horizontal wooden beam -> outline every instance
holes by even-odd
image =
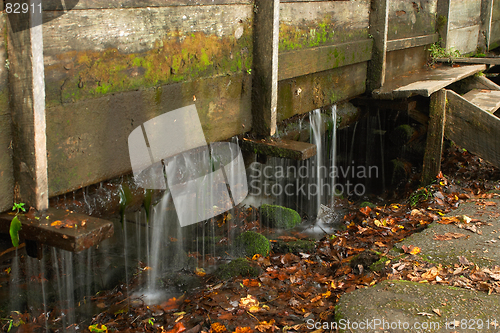
[[[436,62],[449,63],[454,63],[475,64],[479,64],[496,65],[500,65],[500,57],[496,58],[467,57],[461,58],[457,58],[453,57],[451,58],[442,58],[436,59]]]
[[[52,208],[48,210],[41,212],[17,215],[23,227],[19,233],[20,239],[33,241],[50,246],[73,252],[79,252],[94,246],[113,235],[114,231],[113,222],[85,215]],[[14,216],[12,213],[0,215],[0,232],[5,233],[9,232],[10,223]]]
[[[420,36],[400,39],[387,41],[387,52],[403,49],[421,46],[436,43],[439,39],[439,34],[432,34],[430,35]]]
[[[282,139],[268,139],[258,140],[244,139],[242,142],[242,150],[252,152],[263,155],[277,157],[286,158],[296,160],[305,160],[317,155],[317,150],[316,145],[304,142]]]
[[[336,68],[366,61],[371,60],[373,40],[369,39],[359,41],[339,44],[305,49],[301,49],[289,52],[279,54],[279,80],[283,80]]]
[[[61,0],[43,0],[43,9],[46,11],[62,11],[66,9],[73,9],[79,10],[88,9],[101,9],[124,8],[135,8],[158,7],[183,6],[219,5],[236,4],[251,4],[253,0],[167,0],[169,1],[162,0],[124,0],[120,1],[112,0],[65,0],[65,4],[66,8],[62,7]]]

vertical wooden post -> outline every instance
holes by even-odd
[[[493,0],[482,0],[481,5],[481,30],[479,35],[478,46],[483,52],[487,52],[489,49],[490,40],[491,28],[493,9]]]
[[[450,28],[449,17],[450,19],[450,4],[451,0],[438,0],[437,9],[437,20],[436,24],[437,28],[441,41],[441,47],[448,49],[449,48],[448,35]]]
[[[255,0],[254,34],[253,77],[252,97],[253,131],[260,135],[269,136],[274,135],[276,130],[278,87],[278,55],[279,33],[279,0]]]
[[[30,0],[28,3],[31,10],[25,14],[8,14],[9,24],[10,22],[8,48],[10,66],[9,77],[11,96],[13,131],[13,143],[14,153],[13,160],[17,194],[16,200],[21,201],[40,210],[48,209],[48,194],[46,138],[45,95],[42,28],[42,14],[39,9],[42,0]]]
[[[374,41],[373,46],[372,57],[369,63],[368,72],[368,82],[367,87],[368,91],[372,91],[383,86],[385,80],[386,64],[387,44],[388,26],[389,0],[371,0],[370,23],[370,33]]]
[[[430,96],[430,114],[427,135],[426,151],[425,151],[422,175],[421,181],[423,186],[430,184],[436,177],[440,171],[442,152],[444,131],[446,112],[446,89],[441,89]]]

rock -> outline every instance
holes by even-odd
[[[241,254],[249,257],[253,257],[254,255],[258,254],[265,257],[269,255],[271,249],[269,240],[264,236],[256,232],[252,231],[246,231],[241,234],[236,238],[235,242]]]
[[[261,268],[253,264],[248,260],[244,258],[239,258],[234,260],[227,264],[224,264],[218,267],[215,274],[218,278],[222,280],[227,280],[239,276],[247,276],[254,277],[260,275]]]
[[[273,245],[273,251],[277,253],[292,253],[296,254],[303,253],[307,253],[315,250],[315,241],[309,240],[299,240],[286,242],[282,240],[277,240]]]
[[[377,261],[380,259],[379,255],[373,251],[369,250],[366,250],[357,255],[350,261],[350,265],[355,273],[361,273],[360,267],[358,266],[363,266],[364,270],[365,269],[369,267]]]
[[[284,229],[291,229],[298,225],[302,220],[299,214],[295,210],[276,205],[263,204],[260,208],[261,218],[264,223],[268,223],[271,227],[275,228]]]

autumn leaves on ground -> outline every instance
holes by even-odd
[[[430,187],[410,189],[403,200],[381,206],[361,207],[349,202],[349,210],[343,217],[345,228],[334,235],[328,235],[316,242],[314,249],[308,251],[299,249],[286,253],[277,253],[276,249],[267,257],[256,255],[248,260],[261,272],[255,276],[240,276],[224,281],[199,269],[186,273],[203,279],[203,285],[178,298],[173,298],[157,306],[148,306],[140,299],[128,297],[125,285],[92,298],[103,311],[94,317],[88,329],[94,332],[166,332],[170,333],[225,332],[294,332],[311,331],[306,326],[307,320],[331,322],[335,320],[335,305],[342,294],[361,288],[366,288],[386,279],[400,279],[433,284],[442,284],[500,294],[500,267],[482,269],[472,264],[464,257],[460,258],[460,263],[447,267],[436,263],[419,254],[423,249],[410,244],[402,246],[400,252],[393,250],[394,245],[414,233],[424,230],[430,223],[455,224],[461,227],[460,231],[436,235],[434,240],[443,242],[466,237],[468,232],[481,232],[478,228],[483,221],[465,216],[453,216],[453,209],[467,201],[475,201],[477,205],[491,206],[497,204],[491,200],[499,195],[491,191],[497,189],[500,171],[467,152],[454,148],[445,155],[442,172]],[[278,237],[273,242],[293,242],[306,236],[296,233]],[[142,269],[136,276],[149,273],[147,269]]]

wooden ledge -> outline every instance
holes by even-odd
[[[245,138],[242,142],[242,150],[252,152],[263,155],[276,157],[287,158],[297,160],[305,160],[315,156],[317,152],[316,145],[304,142],[282,139],[272,139],[254,140]]]
[[[73,252],[79,252],[94,246],[113,235],[114,231],[113,222],[89,216],[53,208],[49,208],[48,210],[35,213],[19,214],[18,217],[22,225],[22,229],[19,233],[20,239],[33,241],[50,246]],[[15,215],[12,213],[0,214],[0,232],[9,234],[10,223]]]

